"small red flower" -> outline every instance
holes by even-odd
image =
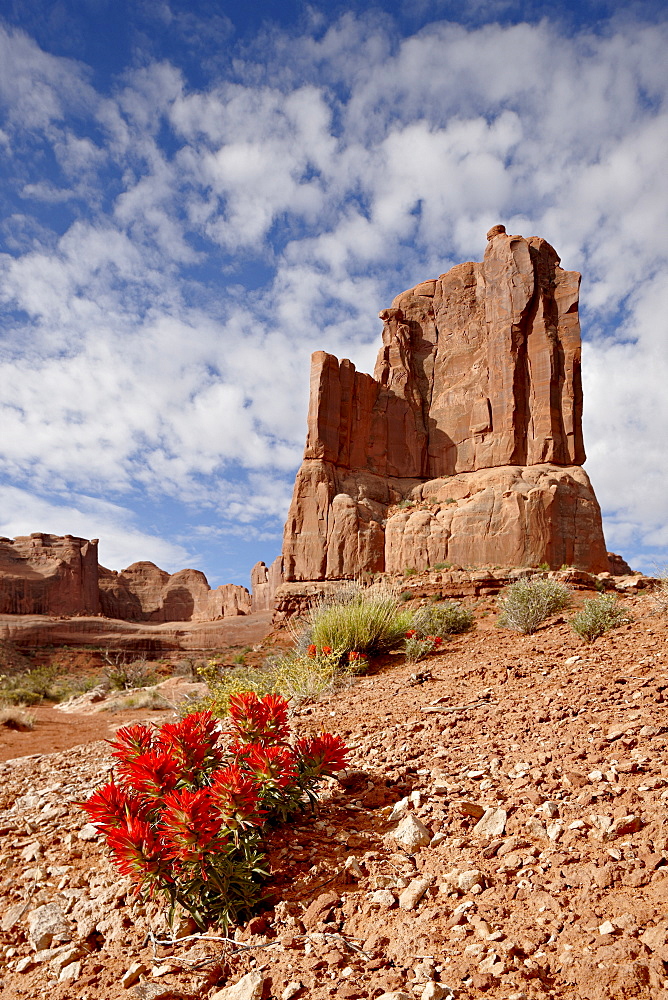
[[[108,741],[113,749],[112,756],[120,760],[125,761],[154,749],[157,741],[157,735],[154,729],[140,723],[118,729],[116,733],[116,741]]]
[[[169,882],[173,881],[169,872],[169,867],[164,856],[164,849],[149,823],[136,817],[129,816],[123,826],[109,831],[107,839],[113,862],[121,873],[128,876],[137,883],[148,881],[155,882],[159,879]]]
[[[268,788],[276,788],[283,789],[294,783],[298,773],[296,760],[293,752],[289,747],[265,746],[258,744],[245,746],[241,765],[244,771],[250,775],[263,792]]]
[[[327,655],[331,654],[332,652],[332,647],[328,646],[322,646],[321,650],[322,654]]]
[[[256,783],[250,778],[244,775],[238,765],[231,765],[212,774],[212,784],[209,789],[213,805],[217,809],[226,825],[232,829],[241,829],[261,824],[265,815],[259,807],[259,793]]]
[[[145,800],[141,797],[118,786],[115,782],[111,781],[94,792],[87,802],[81,804],[83,809],[88,815],[89,821],[103,831],[107,833],[110,829],[122,827],[130,816],[144,819],[146,814]]]
[[[409,639],[415,638],[417,636],[417,632],[415,630],[411,629],[406,632],[405,635],[406,638]]]
[[[217,746],[220,733],[217,722],[209,711],[189,714],[177,724],[168,723],[162,726],[159,732],[159,741],[160,747],[170,753],[176,760],[183,775],[195,779],[198,771],[209,771],[222,763],[224,753]]]
[[[441,645],[443,641],[440,636],[426,636],[426,640],[431,642],[435,646]]]
[[[164,846],[164,858],[182,862],[202,861],[204,855],[221,848],[222,819],[213,807],[209,788],[192,791],[185,789],[170,792],[164,798],[162,815],[158,828],[158,832]]]
[[[307,651],[307,655],[311,658],[315,658],[317,654],[317,648],[315,644],[310,644],[308,647]]]
[[[118,770],[125,783],[132,789],[153,799],[157,799],[177,786],[180,776],[180,769],[178,760],[167,750],[152,750],[120,763]]]
[[[229,696],[229,711],[232,721],[232,735],[249,743],[275,744],[285,742],[289,734],[289,728],[287,722],[288,705],[284,698],[271,694],[259,699],[254,692],[246,692]]]
[[[356,651],[351,651],[348,655],[348,661],[351,662],[360,661],[364,661],[368,659],[368,657],[366,654]]]
[[[345,768],[347,756],[349,752],[342,739],[329,733],[323,733],[319,736],[303,738],[297,741],[296,751],[304,767],[320,776],[330,775]]]

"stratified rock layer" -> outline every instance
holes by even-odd
[[[307,444],[285,529],[283,555],[285,581],[336,579],[370,571],[418,569],[446,560],[476,565],[574,565],[594,573],[608,570],[599,506],[582,466],[585,458],[581,427],[582,405],[578,295],[580,274],[562,270],[555,250],[541,238],[510,236],[499,225],[489,232],[484,263],[464,263],[399,295],[380,315],[384,322],[383,341],[373,376],[358,373],[350,362],[318,351],[313,355]],[[400,503],[422,505],[419,511],[393,509]]]
[[[0,538],[0,614],[48,614],[63,615],[81,613],[97,614],[100,610],[98,586],[97,538],[91,541],[69,535],[63,537],[42,533],[14,538]]]

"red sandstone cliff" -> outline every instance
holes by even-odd
[[[118,574],[97,564],[97,539],[90,541],[68,535],[63,537],[37,533],[14,539],[0,538],[0,614],[94,615],[101,613],[107,617],[128,621],[162,623],[173,621],[211,621],[222,617],[249,614],[251,609],[251,596],[246,588],[228,583],[211,590],[204,574],[197,570],[186,569],[171,575],[149,562],[137,562]]]
[[[47,614],[63,615],[80,613],[97,614],[101,608],[98,587],[97,538],[91,541],[69,535],[63,537],[40,533],[15,538],[0,538],[0,614]]]
[[[594,572],[608,570],[599,506],[582,465],[585,458],[581,426],[580,331],[578,315],[579,274],[562,270],[555,250],[542,239],[507,235],[502,225],[490,229],[484,263],[464,263],[397,296],[389,309],[383,310],[383,342],[372,377],[321,351],[313,354],[307,442],[283,536],[284,580],[322,580],[355,576],[364,571],[422,569],[439,561],[513,566],[570,564]]]

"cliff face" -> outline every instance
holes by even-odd
[[[0,614],[93,615],[102,613],[106,617],[129,621],[159,623],[174,621],[211,621],[222,617],[249,614],[251,609],[251,596],[246,588],[228,583],[211,590],[204,574],[196,570],[186,569],[171,575],[149,562],[139,562],[118,573],[98,565],[97,540],[37,533],[14,539],[0,538]]]
[[[384,322],[383,341],[373,376],[358,373],[352,364],[320,351],[313,355],[307,443],[285,528],[283,554],[285,580],[319,580],[355,576],[361,572],[425,567],[439,561],[510,565],[571,564],[593,572],[608,570],[599,506],[582,465],[584,461],[578,301],[580,274],[562,270],[555,250],[542,239],[507,235],[502,225],[491,229],[483,263],[464,263],[399,295],[380,315]]]
[[[63,537],[40,533],[15,538],[0,538],[0,614],[47,614],[63,615],[86,612],[90,614],[100,613],[100,602],[97,583],[97,538],[91,541],[69,535]]]

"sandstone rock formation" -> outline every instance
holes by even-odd
[[[250,614],[251,598],[246,588],[228,583],[211,590],[204,574],[197,570],[185,569],[171,575],[149,562],[139,562],[118,573],[98,565],[97,540],[35,533],[29,536],[14,539],[0,538],[0,614],[31,615],[93,615],[101,613],[107,617],[132,622],[211,621],[224,617]]]
[[[282,570],[282,557],[278,556],[268,568],[262,560],[253,566],[250,577],[252,597],[252,612],[264,611],[273,607],[276,590],[282,582],[283,575]]]
[[[399,295],[380,315],[384,322],[383,340],[373,377],[357,372],[351,363],[319,351],[313,355],[307,443],[284,533],[283,566],[286,582],[353,577],[365,571],[422,569],[440,560],[477,565],[573,565],[593,573],[609,570],[598,504],[582,464],[584,460],[578,307],[579,273],[562,270],[555,250],[542,239],[507,235],[501,225],[490,229],[484,263],[464,263]]]
[[[100,613],[98,586],[97,538],[91,541],[69,535],[63,537],[40,533],[14,538],[0,538],[0,614],[53,614]]]
[[[107,617],[130,621],[154,622],[187,621],[207,621],[222,617],[251,613],[251,599],[247,588],[226,583],[212,591],[203,572],[188,568],[171,575],[150,562],[141,561],[118,573],[100,567],[100,595],[102,611]]]

